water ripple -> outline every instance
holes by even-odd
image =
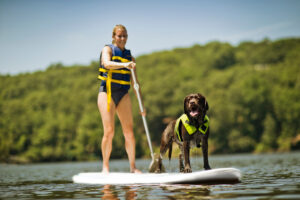
[[[207,185],[168,185],[164,184],[152,185],[120,185],[116,186],[112,185],[92,185],[74,184],[71,179],[72,175],[82,172],[100,171],[100,162],[80,163],[55,163],[24,165],[0,165],[0,199],[112,199],[151,199],[155,200],[160,199],[245,199],[299,199],[300,195],[300,152],[294,152],[296,153],[256,155],[247,154],[235,155],[210,156],[210,163],[213,168],[230,167],[234,167],[240,169],[243,175],[242,182],[237,184]],[[127,160],[111,160],[111,171],[129,171]],[[178,172],[178,160],[174,159],[170,162],[164,160],[164,164],[169,172]],[[192,158],[192,165],[193,169],[202,169],[202,158]],[[150,162],[149,160],[137,160],[137,166],[146,172]]]

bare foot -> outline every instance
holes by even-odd
[[[103,168],[102,171],[103,174],[108,174],[109,173],[109,169],[105,168]]]
[[[131,173],[142,174],[142,172],[140,170],[136,169],[132,170],[131,169]]]

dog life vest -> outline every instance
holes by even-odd
[[[179,140],[182,141],[183,141],[182,138],[179,128],[180,121],[183,124],[189,135],[190,135],[194,134],[197,130],[197,128],[189,123],[190,122],[188,116],[186,114],[182,114],[180,118],[177,119],[175,126],[175,131],[177,135]],[[209,126],[209,119],[207,115],[205,115],[204,122],[198,129],[202,134],[206,134],[207,131]]]
[[[127,68],[117,69],[107,69],[102,65],[101,64],[101,57],[102,53],[101,52],[100,59],[100,65],[99,70],[100,74],[98,75],[98,79],[102,80],[101,86],[106,84],[107,96],[107,106],[108,112],[110,107],[109,107],[111,100],[111,88],[121,88],[127,90],[130,88],[130,76],[131,72]],[[132,58],[130,50],[125,49],[124,51],[112,44],[106,46],[109,46],[112,50],[112,57],[111,61],[124,63],[125,62],[131,62]]]

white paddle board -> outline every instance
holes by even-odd
[[[108,184],[114,185],[135,184],[218,184],[237,183],[241,181],[241,174],[240,170],[233,168],[219,168],[217,169],[207,170],[203,171],[199,171],[191,173],[163,173],[159,174],[153,173],[145,173],[139,174],[114,172],[112,173],[105,174],[98,172],[94,172],[80,173],[72,177],[74,183],[91,184],[102,184],[100,185]]]

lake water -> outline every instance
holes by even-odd
[[[254,155],[248,154],[211,156],[209,157],[211,168],[234,167],[240,169],[243,175],[241,183],[236,184],[206,185],[126,185],[122,186],[73,184],[72,180],[72,176],[80,172],[93,172],[101,170],[100,162],[79,162],[57,163],[30,164],[24,165],[0,164],[0,199],[111,199],[138,199],[145,200],[150,199],[154,200],[163,199],[266,199],[300,199],[300,152],[292,152],[294,153]],[[111,160],[111,171],[118,172],[129,172],[128,160]],[[168,172],[178,172],[178,159],[174,158],[170,163],[165,159],[164,164]],[[192,167],[194,171],[198,170],[202,170],[202,156],[192,157]],[[137,160],[137,167],[146,173],[151,160]]]

